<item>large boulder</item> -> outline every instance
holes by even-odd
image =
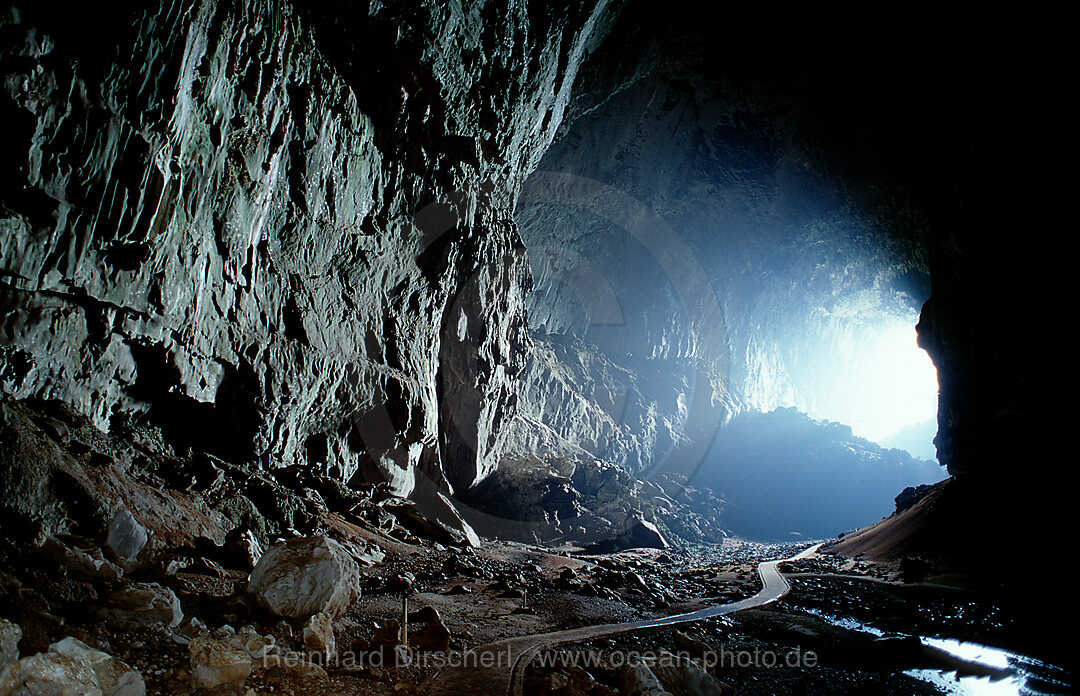
[[[480,543],[479,536],[469,523],[465,521],[455,506],[445,494],[424,484],[413,496],[411,500],[402,501],[398,504],[389,503],[384,506],[406,530],[419,537],[454,546],[465,547],[477,547]]]
[[[607,553],[636,548],[649,548],[666,549],[669,545],[663,535],[653,523],[639,516],[633,516],[627,523],[623,531],[616,536],[595,543],[587,547],[587,551],[591,553]]]
[[[280,616],[306,618],[322,612],[334,617],[343,614],[360,596],[359,569],[355,561],[343,546],[324,536],[297,538],[274,546],[263,554],[250,576],[247,589],[262,606]]]
[[[8,666],[0,675],[0,696],[145,696],[145,684],[140,674],[127,665],[108,654],[90,647],[76,639],[69,637],[51,645],[48,651],[22,659]]]
[[[668,547],[668,543],[662,534],[652,522],[642,518],[635,518],[629,525],[620,541],[627,548],[651,548],[664,549]]]

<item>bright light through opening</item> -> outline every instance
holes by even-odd
[[[906,429],[932,422],[936,418],[938,385],[936,370],[927,353],[917,345],[913,323],[897,318],[887,320],[882,327],[875,330],[865,328],[832,346],[831,355],[820,355],[816,357],[825,379],[818,379],[813,392],[813,404],[806,404],[806,409],[811,415],[848,424],[856,435],[878,442],[885,442]]]
[[[916,334],[913,326],[898,323],[890,326],[872,342],[866,364],[860,371],[865,373],[865,388],[857,395],[862,416],[856,415],[852,420],[853,431],[872,440],[885,440],[907,427],[933,419],[937,411],[938,382],[936,369],[927,353],[917,345]]]

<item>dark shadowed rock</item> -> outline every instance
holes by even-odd
[[[463,519],[454,505],[442,492],[432,491],[420,496],[416,501],[403,501],[397,504],[388,503],[384,506],[394,515],[402,526],[418,537],[456,546],[467,546],[474,547],[479,545],[479,537],[468,522]]]
[[[424,626],[410,637],[410,642],[417,650],[436,652],[447,652],[452,635],[444,623],[438,611],[431,608],[433,613],[429,614]]]
[[[663,549],[668,547],[668,543],[654,524],[647,520],[639,518],[633,521],[621,540],[628,548],[652,548]]]

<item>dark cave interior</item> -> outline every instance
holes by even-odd
[[[1055,201],[1067,199],[1049,163],[1061,153],[1060,42],[1051,17],[867,9],[853,13],[663,5],[641,1],[310,3],[287,0],[139,0],[109,10],[69,2],[13,3],[0,20],[0,446],[0,693],[259,693],[276,686],[298,693],[485,692],[455,671],[400,664],[409,629],[387,638],[399,594],[426,606],[416,650],[455,655],[518,637],[697,611],[706,598],[740,601],[756,580],[755,567],[823,543],[811,557],[781,564],[792,592],[777,603],[677,629],[642,628],[645,644],[697,654],[672,674],[645,662],[662,693],[980,693],[964,674],[1029,693],[1068,693],[1058,617],[1028,604],[1046,580],[1034,564],[1061,554],[1068,507],[1062,455],[1049,453],[1048,331],[1057,291]],[[688,686],[716,640],[735,636],[780,649],[800,637],[829,658],[823,670],[711,672]],[[524,664],[507,692],[566,694],[649,694],[647,674],[604,666],[586,673]],[[1009,678],[933,642],[955,639],[1010,651]],[[394,654],[388,674],[341,667],[345,653]],[[468,610],[439,598],[479,591],[455,578],[493,582]],[[304,598],[262,586],[308,573]],[[621,646],[584,633],[558,641],[582,650]],[[282,667],[287,650],[320,654]],[[212,660],[236,652],[236,675]],[[169,668],[142,660],[157,645]],[[106,628],[132,637],[110,645]],[[255,638],[279,645],[252,653]],[[496,600],[522,605],[504,616]]]

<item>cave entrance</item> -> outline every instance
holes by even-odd
[[[871,308],[856,317],[814,316],[794,321],[795,327],[748,340],[747,373],[743,382],[749,408],[767,412],[781,407],[794,407],[818,420],[842,423],[851,427],[854,435],[890,448],[899,448],[923,459],[937,460],[933,442],[937,429],[937,371],[928,354],[918,344],[915,326],[918,317],[913,310],[897,313]]]

